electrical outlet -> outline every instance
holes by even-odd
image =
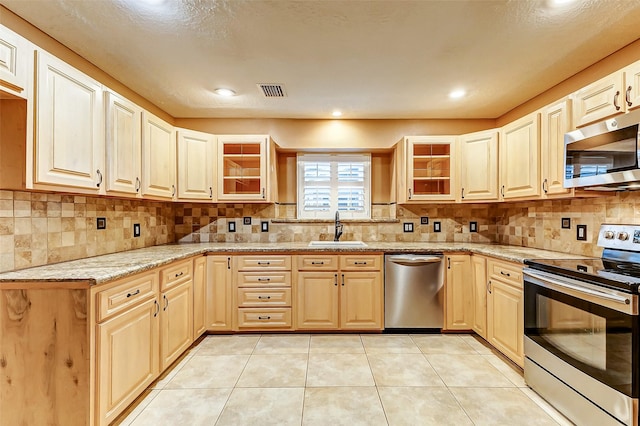
[[[133,236],[136,237],[140,237],[140,225],[141,224],[137,223],[133,225]]]
[[[106,218],[102,217],[98,217],[96,221],[96,225],[98,230],[101,230],[106,229]]]
[[[252,223],[252,218],[250,217],[243,217],[243,224],[246,225],[251,225]]]
[[[470,222],[469,227],[470,232],[474,233],[478,232],[478,226],[477,222],[473,221],[474,222]]]
[[[428,225],[429,223],[429,218],[427,217],[420,217],[420,224],[423,225]]]
[[[414,232],[414,227],[412,222],[406,222],[404,223],[403,224],[404,229],[403,227],[404,232]]]
[[[228,224],[228,232],[232,233],[235,232],[236,232],[236,225],[235,221],[229,221]]]
[[[577,225],[577,234],[576,236],[577,240],[582,241],[586,241],[587,239],[587,234],[586,236],[587,230],[587,225]]]
[[[439,233],[437,232],[441,232],[441,222],[438,221],[433,223],[434,227],[434,232]]]
[[[261,232],[269,232],[269,222],[267,221],[261,221]]]
[[[562,218],[561,221],[561,228],[564,229],[570,229],[571,227],[571,219],[569,218]]]

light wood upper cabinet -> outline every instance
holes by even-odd
[[[97,394],[97,425],[108,425],[130,404],[149,386],[159,373],[159,342],[158,305],[157,300],[153,298],[97,326],[97,372],[99,376]]]
[[[194,340],[201,336],[207,329],[206,318],[206,301],[207,279],[207,258],[204,256],[199,256],[194,259],[193,272],[193,338]]]
[[[33,53],[33,48],[30,42],[2,25],[0,25],[0,90],[25,98],[27,97],[27,89],[30,77],[29,66]]]
[[[214,256],[207,256],[207,275],[206,298],[206,318],[207,330],[212,331],[230,331],[232,328],[232,317],[235,310],[233,302],[232,293],[233,289],[232,280],[231,257],[216,255]]]
[[[498,130],[489,130],[486,131],[463,135],[459,138],[460,144],[459,167],[461,179],[460,180],[460,199],[463,201],[496,200],[499,198],[498,187],[499,178],[498,173]]]
[[[618,71],[607,76],[579,90],[572,95],[573,107],[573,123],[576,128],[626,112],[625,101],[625,80],[624,72]]]
[[[630,111],[640,106],[640,61],[638,61],[625,68],[624,72],[625,84],[625,97],[624,99],[627,111]]]
[[[454,201],[456,197],[457,184],[455,171],[456,137],[450,136],[413,136],[405,138],[404,142],[405,146],[403,150],[405,159],[406,181],[402,178],[400,182],[407,188],[400,188],[400,202],[439,201]]]
[[[141,132],[142,108],[123,97],[108,90],[105,94],[106,112],[106,162],[107,166],[105,179],[107,192],[114,192],[135,195],[139,195],[141,187]]]
[[[545,108],[542,112],[541,151],[542,159],[542,193],[546,196],[571,194],[571,189],[563,188],[565,174],[564,163],[564,135],[571,130],[571,104],[570,100],[564,100]]]
[[[487,314],[487,273],[486,258],[476,255],[471,255],[471,271],[473,286],[473,292],[472,290],[474,311],[472,328],[477,334],[486,339],[487,337],[487,326],[486,322]]]
[[[447,267],[446,274],[445,297],[446,301],[445,330],[470,330],[473,326],[473,316],[474,312],[473,299],[473,287],[470,256],[466,255],[446,255],[446,262]]]
[[[104,145],[102,86],[97,82],[64,62],[44,51],[37,50],[36,140],[35,175],[34,183],[60,185],[87,190],[98,193],[104,185]]]
[[[153,198],[173,199],[176,194],[175,180],[176,172],[176,140],[174,127],[149,112],[143,111],[143,122],[142,132],[143,148],[142,152],[143,156],[142,167],[143,172],[142,185],[142,196]]]
[[[269,201],[270,194],[267,169],[269,162],[269,136],[263,135],[221,135],[217,137],[218,151],[218,168],[217,172],[218,180],[217,189],[218,201]]]
[[[214,199],[214,190],[213,185],[215,165],[215,136],[206,133],[183,129],[177,130],[177,145],[178,151],[177,155],[178,199],[200,201],[198,200],[211,201]]]
[[[503,127],[500,136],[500,159],[501,195],[504,199],[540,196],[540,123],[539,112],[534,112]]]

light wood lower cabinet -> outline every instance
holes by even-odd
[[[207,329],[206,320],[206,295],[207,273],[207,258],[204,256],[199,256],[194,259],[193,290],[193,338],[194,340],[201,336]]]
[[[472,330],[474,313],[473,306],[473,296],[472,292],[473,284],[471,272],[471,265],[470,256],[466,254],[455,254],[446,256],[446,273],[445,296],[446,301],[445,306],[445,330]]]
[[[472,296],[473,294],[473,316],[472,329],[479,335],[487,340],[487,258],[476,255],[471,255],[471,272],[473,287]]]
[[[524,362],[523,340],[524,334],[524,311],[522,266],[492,259],[487,261],[488,271],[487,322],[487,339],[493,346],[523,368]]]
[[[298,329],[313,330],[380,330],[383,326],[383,282],[381,268],[382,256],[378,254],[363,254],[359,255],[325,256],[307,255],[297,256],[298,270],[296,274],[296,325]],[[334,265],[340,265],[340,269],[326,271]]]
[[[108,424],[146,389],[159,374],[159,364],[158,301],[154,298],[147,301],[112,318],[97,326],[97,368],[98,378],[97,401],[99,414],[97,423],[103,425]]]
[[[231,260],[231,256],[223,256],[216,255],[212,256],[207,256],[207,274],[206,297],[206,327],[208,331],[228,331],[232,330],[232,319],[234,310],[232,293],[233,289],[232,277]]]

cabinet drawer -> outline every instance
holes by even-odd
[[[291,306],[291,288],[238,288],[237,292],[238,298],[238,307],[244,307],[273,306],[286,307]]]
[[[334,255],[305,255],[301,256],[297,256],[297,270],[337,270],[339,265],[338,264],[338,256]]]
[[[523,287],[522,266],[517,264],[490,259],[488,259],[488,271],[489,279],[496,279],[515,286],[521,288]]]
[[[160,273],[161,275],[161,289],[162,291],[181,283],[192,279],[192,273],[193,263],[191,259],[183,261],[177,262],[169,266],[162,269]]]
[[[379,255],[371,255],[356,254],[352,255],[344,255],[340,256],[340,270],[380,270],[382,263],[382,257]]]
[[[238,272],[237,277],[237,287],[291,287],[291,272],[270,272],[266,271],[264,272]]]
[[[107,318],[123,311],[135,305],[144,300],[155,297],[158,292],[158,275],[155,271],[128,278],[126,278],[111,285],[106,289],[101,291],[96,294],[97,300],[97,321],[100,322]]]
[[[291,308],[238,308],[238,328],[290,328],[292,324],[291,319]]]
[[[264,256],[237,256],[236,259],[237,270],[291,270],[291,256],[272,256],[266,255]]]

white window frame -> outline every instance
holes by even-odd
[[[350,154],[330,153],[325,154],[313,153],[297,153],[297,215],[298,219],[334,219],[337,209],[340,213],[340,219],[371,219],[371,153]],[[330,206],[328,211],[305,211],[303,202],[305,185],[303,167],[306,162],[331,162],[330,197]],[[349,184],[340,185],[338,181],[338,163],[345,163],[347,162],[360,162],[364,163],[364,178],[362,183],[364,199],[364,209],[360,211],[338,210],[338,190],[340,186],[346,186]]]

